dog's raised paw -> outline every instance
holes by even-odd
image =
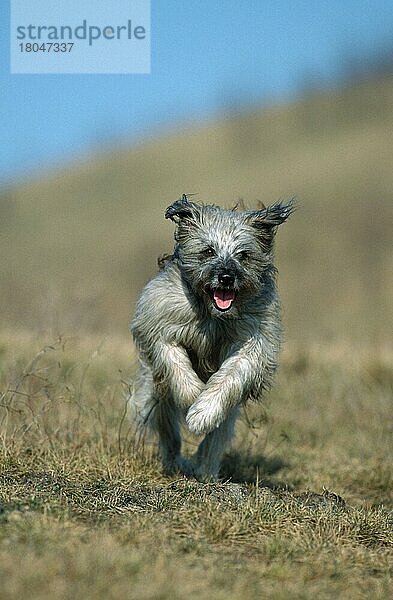
[[[208,433],[220,426],[223,420],[223,416],[221,408],[214,402],[201,398],[191,406],[186,417],[186,422],[188,427],[191,432],[197,435],[200,435]]]

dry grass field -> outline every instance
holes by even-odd
[[[365,81],[336,93],[319,94],[292,105],[227,116],[216,123],[192,126],[128,149],[117,148],[0,191],[0,576],[0,599],[57,599],[292,598],[391,598],[393,594],[393,278],[393,152],[393,79]],[[126,397],[135,367],[135,355],[127,327],[137,293],[156,268],[156,256],[171,249],[173,226],[162,219],[165,207],[183,192],[198,192],[198,199],[229,205],[241,197],[249,204],[297,195],[300,208],[278,234],[277,259],[287,341],[276,383],[263,406],[249,406],[238,424],[235,443],[224,459],[221,483],[209,484],[162,475],[154,443],[133,429],[126,416]],[[186,453],[193,453],[197,440],[186,434]]]
[[[163,477],[153,444],[140,438],[124,418],[125,396],[132,358],[129,345],[114,337],[106,341],[92,336],[55,340],[42,347],[29,336],[1,336],[0,473],[0,598],[116,598],[390,598],[392,589],[393,541],[392,393],[393,387],[393,354],[388,351],[370,355],[342,347],[287,348],[276,385],[265,408],[250,408],[239,423],[235,446],[227,455],[223,467],[224,484],[202,484],[182,478]],[[192,452],[196,441],[187,436],[187,452]]]

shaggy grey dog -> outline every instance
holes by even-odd
[[[279,203],[260,210],[246,211],[226,210],[214,205],[203,205],[192,202],[185,195],[166,209],[165,217],[176,223],[174,254],[163,262],[161,270],[145,287],[137,304],[135,315],[130,328],[139,351],[139,368],[135,379],[131,405],[140,422],[151,427],[159,436],[160,453],[165,470],[170,473],[178,471],[205,480],[218,479],[221,456],[232,435],[240,406],[250,399],[259,400],[265,390],[269,388],[276,369],[281,339],[281,322],[273,262],[273,242],[277,226],[286,220],[294,208],[292,202],[285,204]],[[189,430],[196,435],[205,435],[194,457],[189,462],[181,456],[180,420],[184,416]]]

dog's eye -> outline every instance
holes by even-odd
[[[200,253],[202,257],[207,258],[211,257],[215,255],[215,252],[213,248],[210,247],[205,249]]]
[[[250,253],[247,251],[242,251],[238,253],[237,254],[237,258],[240,260],[248,260],[246,259],[250,258]]]

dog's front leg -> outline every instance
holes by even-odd
[[[267,386],[276,366],[274,352],[268,353],[265,345],[263,354],[258,347],[246,346],[225,360],[219,370],[209,378],[205,388],[190,408],[186,417],[187,425],[191,432],[199,435],[210,432],[221,425],[233,408],[243,403],[252,394]]]
[[[219,476],[219,472],[222,456],[234,433],[236,419],[240,408],[236,407],[230,411],[226,419],[222,422],[220,426],[216,428],[205,436],[193,458],[193,464],[195,476],[202,481],[216,481]]]
[[[155,354],[153,363],[153,367],[158,371],[167,383],[170,389],[173,398],[177,406],[181,408],[187,408],[195,401],[205,388],[205,384],[198,377],[193,368],[187,352],[183,347],[164,342],[155,345]]]

